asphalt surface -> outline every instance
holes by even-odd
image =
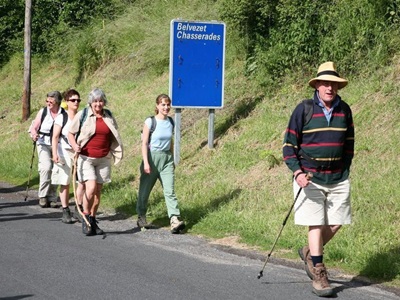
[[[270,259],[263,273],[263,277],[258,280],[257,276],[265,261],[265,255],[252,251],[214,244],[204,239],[187,234],[173,235],[165,228],[140,231],[135,224],[136,220],[118,215],[98,215],[100,227],[107,233],[103,236],[85,237],[81,231],[81,225],[77,223],[68,225],[61,222],[61,209],[39,208],[36,191],[30,191],[25,202],[25,187],[14,187],[0,182],[0,299],[186,299],[299,299],[319,299],[311,291],[311,282],[305,273],[301,262],[289,262]],[[350,299],[400,299],[400,293],[334,273],[329,278],[335,292],[333,298]]]

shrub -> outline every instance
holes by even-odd
[[[32,39],[32,54],[48,54],[53,52],[63,40],[65,33],[72,28],[79,28],[87,25],[97,18],[110,19],[114,17],[122,5],[122,0],[82,0],[78,1],[52,0],[39,0],[33,1],[32,8],[32,27],[31,31]],[[22,52],[24,35],[25,4],[25,0],[6,0],[0,6],[0,67],[14,52]]]
[[[324,1],[302,0],[262,1],[243,1],[223,0],[220,6],[222,16],[231,27],[236,28],[245,39],[247,60],[247,73],[257,79],[261,85],[267,86],[271,81],[279,79],[290,71],[302,70],[306,73],[313,69],[323,61],[332,60],[340,63],[341,69],[348,74],[357,72],[361,66],[368,65],[371,69],[388,63],[391,55],[396,51],[398,43],[399,6],[400,0],[389,1],[385,0],[372,1],[368,0],[332,0]]]

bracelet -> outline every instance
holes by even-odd
[[[302,174],[307,174],[304,172],[299,172],[299,173],[295,175],[294,179],[297,180],[297,177]]]

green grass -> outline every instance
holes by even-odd
[[[290,172],[282,161],[281,149],[283,134],[291,112],[300,100],[310,96],[312,92],[307,86],[308,75],[294,73],[267,89],[261,87],[253,80],[244,76],[244,64],[239,45],[231,43],[228,37],[225,77],[225,107],[216,111],[215,126],[215,149],[207,149],[208,111],[196,109],[184,109],[182,113],[181,152],[180,162],[176,169],[176,190],[182,214],[188,225],[188,232],[210,238],[239,237],[239,241],[262,251],[269,251],[293,200]],[[92,88],[98,86],[105,90],[109,100],[109,107],[118,121],[125,148],[125,159],[113,169],[112,183],[104,186],[101,210],[114,210],[126,213],[127,217],[135,216],[140,160],[140,131],[145,117],[153,113],[155,99],[158,94],[168,92],[169,22],[175,18],[207,20],[219,19],[213,1],[194,2],[190,8],[182,1],[167,1],[155,4],[151,1],[141,1],[146,5],[129,7],[124,15],[112,22],[92,27],[85,32],[75,33],[73,38],[66,37],[65,55],[46,62],[34,57],[32,65],[32,115],[29,121],[22,122],[21,96],[23,79],[23,56],[19,54],[0,70],[0,110],[1,142],[0,179],[17,185],[26,186],[33,147],[27,133],[30,122],[44,103],[46,92],[75,86],[84,100]],[[353,223],[344,227],[326,248],[325,260],[329,268],[338,268],[350,274],[363,276],[390,285],[400,287],[400,248],[398,240],[400,233],[400,154],[400,106],[399,87],[400,60],[395,57],[390,68],[382,68],[372,73],[365,69],[358,77],[348,78],[350,83],[340,94],[352,106],[356,131],[356,152],[351,174]],[[277,245],[273,256],[298,260],[296,250],[306,242],[306,228],[294,225],[291,215]],[[83,42],[92,43],[89,51],[101,50],[93,64],[95,71],[91,72],[69,60],[69,51],[76,50],[74,46]],[[168,224],[161,186],[157,184],[151,196],[149,206],[149,218],[161,226]],[[38,181],[35,159],[31,183],[36,189]],[[234,30],[227,24],[227,31]],[[78,38],[85,33],[87,38]]]

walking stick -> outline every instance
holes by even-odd
[[[259,273],[257,277],[259,280],[263,275],[263,271],[265,268],[276,245],[277,242],[283,230],[294,206],[303,188],[300,188],[297,193],[295,198],[282,224],[282,226],[278,235],[275,240],[273,245],[269,253],[261,271]],[[313,175],[312,173],[307,173],[306,175],[307,179],[311,179]]]
[[[76,194],[76,177],[77,161],[79,154],[80,153],[76,152],[74,157],[73,164],[73,171],[72,180],[73,186],[74,198],[77,209],[83,220],[86,224],[89,230],[90,228],[91,230],[91,226],[89,222],[83,213],[78,203],[78,200]]]
[[[36,142],[33,142],[33,148],[31,161],[29,174],[28,177],[27,185],[26,190],[26,195],[24,201],[26,201],[28,196],[28,193],[30,182],[32,171],[33,164],[34,158],[36,147]]]

